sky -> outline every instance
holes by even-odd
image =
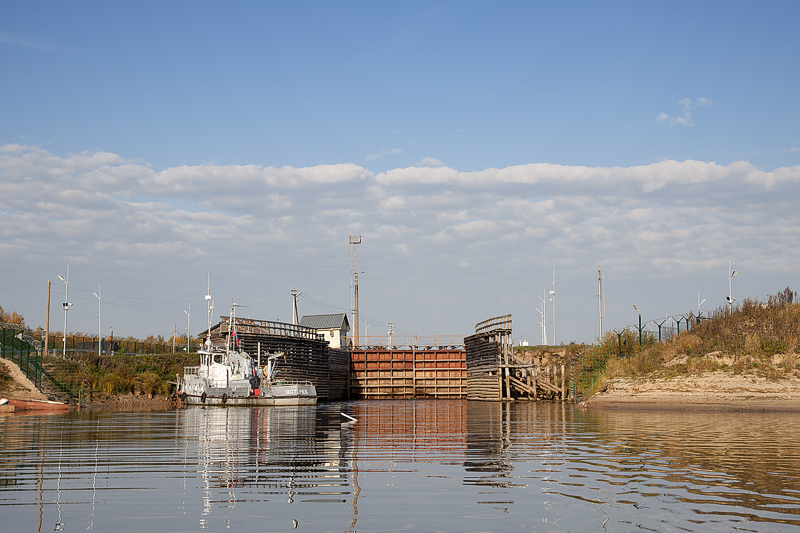
[[[555,301],[544,308],[548,343],[591,342],[598,336],[598,268],[604,273],[605,331],[637,322],[636,303],[645,322],[702,308],[706,312],[726,304],[730,267],[740,272],[730,283],[737,302],[800,287],[800,31],[800,4],[793,2],[254,2],[64,2],[6,0],[0,6],[0,306],[23,314],[29,327],[45,326],[47,282],[51,280],[50,330],[63,329],[64,277],[69,264],[69,331],[143,337],[206,329],[205,293],[210,286],[215,316],[226,315],[233,300],[239,316],[291,322],[293,287],[300,291],[299,314],[350,312],[350,235],[362,235],[357,248],[362,335],[386,335],[390,321],[398,335],[469,335],[483,319],[512,313],[515,342],[541,343],[542,300],[549,300],[555,271]]]

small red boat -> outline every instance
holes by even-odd
[[[66,411],[69,409],[69,405],[65,403],[45,400],[21,400],[8,398],[8,404],[14,406],[16,411],[30,410],[49,411]]]

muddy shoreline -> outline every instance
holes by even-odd
[[[579,403],[578,408],[614,410],[723,411],[754,412],[800,412],[800,378],[794,377],[771,381],[753,374],[734,374],[727,372],[717,371],[694,375],[669,378],[616,378],[609,380],[599,392],[587,400]],[[182,407],[182,402],[177,397],[127,393],[123,394],[95,393],[79,408],[94,411],[122,411],[169,410]],[[16,365],[6,360],[0,359],[9,369],[12,380],[0,393],[0,397],[45,400],[49,398],[34,388]]]

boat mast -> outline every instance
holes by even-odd
[[[207,347],[210,351],[211,345],[211,330],[212,314],[213,308],[212,298],[210,294],[210,274],[209,274],[207,290],[207,294],[205,295],[205,299],[207,303],[207,337],[206,341]]]

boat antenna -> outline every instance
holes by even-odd
[[[230,352],[230,340],[232,332],[238,338],[238,334],[236,334],[235,325],[236,322],[235,317],[235,307],[247,307],[236,303],[235,303],[232,298],[230,317],[231,322],[230,323],[229,332],[227,341],[226,346],[226,352]]]
[[[207,349],[211,349],[211,332],[212,312],[214,308],[211,295],[210,294],[210,275],[209,273],[208,278],[207,294],[205,295],[205,299],[207,303],[207,313],[208,317],[207,324],[207,337],[206,339]]]

